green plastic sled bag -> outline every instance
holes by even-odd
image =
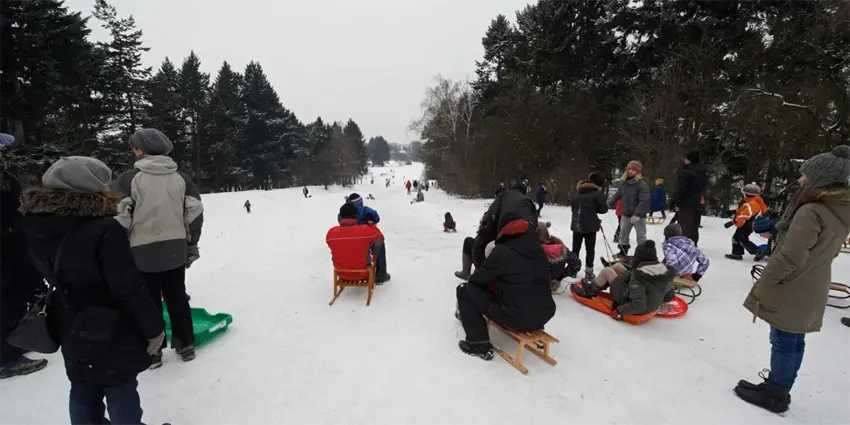
[[[233,320],[231,315],[226,313],[210,314],[206,309],[200,308],[191,308],[191,313],[193,324],[193,331],[195,340],[194,345],[197,347],[207,343],[226,330]],[[166,337],[170,342],[172,333],[170,320],[164,300],[163,303],[163,318],[165,322],[165,331]]]

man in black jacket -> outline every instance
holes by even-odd
[[[527,186],[525,181],[519,179],[511,189],[497,195],[482,218],[472,251],[472,263],[477,267],[484,263],[484,250],[487,244],[496,239],[498,232],[498,225],[505,214],[515,213],[529,222],[533,230],[536,231],[538,218],[537,211],[533,201],[527,195]]]
[[[467,283],[458,286],[456,291],[459,313],[467,337],[458,344],[463,352],[488,360],[494,357],[484,314],[496,323],[518,331],[530,331],[541,329],[554,315],[556,308],[549,285],[549,263],[532,227],[528,221],[515,212],[508,212],[502,215],[499,224],[500,231],[495,247],[481,267],[477,267]]]
[[[24,356],[22,350],[7,343],[6,339],[27,310],[28,301],[32,300],[42,284],[42,279],[28,257],[29,248],[24,234],[20,226],[20,214],[18,210],[20,203],[21,188],[18,182],[5,168],[5,162],[0,155],[0,170],[2,177],[0,184],[0,222],[2,233],[0,239],[0,315],[0,379],[27,374],[43,369],[47,364],[47,359],[32,360]],[[10,135],[1,134],[2,145],[0,154],[15,141]]]
[[[595,251],[596,235],[600,228],[601,222],[599,215],[607,213],[608,209],[607,200],[601,189],[604,184],[604,179],[599,175],[594,173],[589,175],[588,179],[579,183],[576,189],[570,196],[572,216],[571,231],[573,232],[572,251],[575,255],[579,256],[583,241],[587,251],[585,263],[585,278],[590,279],[594,278],[593,266]]]
[[[704,194],[708,179],[706,166],[700,162],[700,156],[698,150],[686,154],[684,161],[684,166],[678,176],[678,186],[672,201],[672,209],[679,208],[676,216],[678,222],[682,228],[682,234],[698,244],[699,238],[699,230],[701,219],[701,200]]]

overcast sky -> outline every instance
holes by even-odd
[[[326,121],[343,121],[351,117],[359,124],[366,138],[381,134],[389,141],[402,143],[417,139],[418,135],[407,130],[410,120],[419,116],[421,96],[437,74],[454,79],[474,78],[475,61],[483,56],[481,40],[491,20],[501,13],[514,20],[515,12],[528,4],[530,0],[111,0],[121,16],[133,15],[144,34],[143,41],[151,49],[144,58],[145,64],[156,70],[166,56],[179,65],[192,49],[200,57],[204,71],[210,73],[212,81],[224,59],[241,72],[251,59],[260,62],[284,105],[306,123],[320,116]],[[68,8],[90,14],[95,0],[65,0]],[[96,20],[90,20],[95,40],[101,40],[107,35]]]

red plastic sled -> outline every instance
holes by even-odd
[[[683,315],[687,312],[689,308],[688,304],[684,300],[675,295],[672,301],[662,304],[656,312],[657,317],[670,318],[675,318],[679,317]]]
[[[576,294],[574,290],[575,286],[581,287],[581,283],[575,283],[570,286],[570,291],[576,300],[585,305],[603,313],[610,314],[612,307],[612,298],[609,292],[600,292],[596,297],[588,299]],[[656,315],[656,311],[642,315],[629,315],[623,316],[623,321],[633,325],[638,325],[650,319]]]

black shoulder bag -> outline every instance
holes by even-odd
[[[59,266],[67,235],[60,240],[56,256],[51,269],[44,268],[43,272],[49,273],[44,277],[48,283],[48,292],[32,304],[26,313],[9,335],[6,340],[12,346],[26,350],[46,354],[55,353],[60,347],[50,333],[47,322],[47,309],[54,290],[57,290],[58,282]]]

